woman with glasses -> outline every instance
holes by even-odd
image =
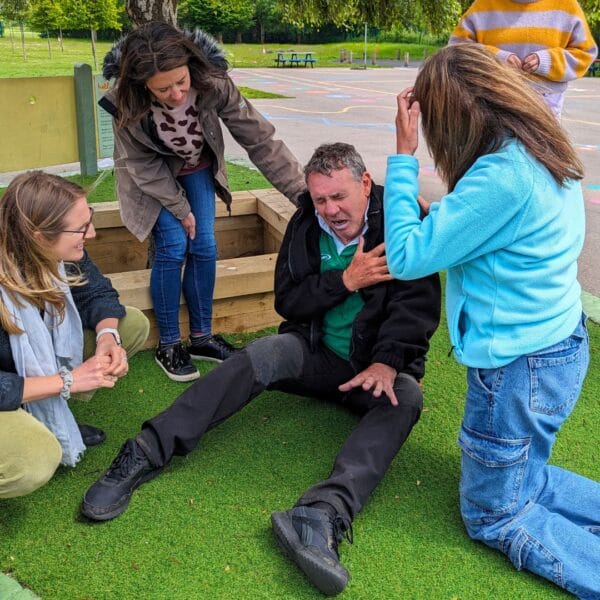
[[[516,568],[529,570],[582,598],[600,599],[600,483],[548,463],[558,431],[576,406],[589,363],[589,345],[576,264],[584,239],[583,166],[567,135],[526,77],[479,46],[464,44],[443,48],[425,62],[414,85],[398,95],[397,154],[388,157],[385,193],[385,245],[390,273],[399,279],[415,279],[447,268],[446,303],[452,349],[457,360],[467,367],[466,403],[458,440],[461,450],[460,507],[468,535],[506,554]],[[448,193],[428,207],[428,215],[420,220],[417,149],[420,118],[423,134]]]
[[[47,482],[59,464],[74,466],[80,459],[86,447],[102,443],[105,433],[94,426],[77,424],[67,402],[72,394],[87,399],[97,388],[114,388],[116,381],[128,373],[128,357],[143,347],[148,335],[149,323],[138,309],[122,307],[108,279],[102,276],[83,248],[86,240],[95,237],[92,208],[88,206],[83,188],[58,177],[37,170],[17,176],[11,183],[0,201],[0,499],[27,494]]]
[[[235,350],[221,337],[212,333],[212,309],[217,253],[214,231],[215,193],[229,206],[232,198],[228,189],[221,122],[248,154],[252,161],[277,189],[293,201],[305,190],[305,184],[301,166],[283,142],[274,138],[275,129],[240,93],[227,73],[227,62],[214,40],[201,31],[183,32],[165,23],[149,23],[129,33],[105,56],[103,73],[106,79],[116,79],[116,86],[100,100],[100,105],[112,115],[115,134],[115,173],[122,220],[127,228],[141,241],[152,235],[153,253],[150,288],[160,339],[155,360],[171,380],[184,382],[198,378],[199,374],[191,359],[222,362]],[[182,344],[179,322],[180,299],[182,291],[189,311],[190,344]]]

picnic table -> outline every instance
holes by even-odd
[[[313,55],[313,51],[294,51],[277,51],[277,56],[274,60],[277,67],[294,66],[302,66],[307,67],[309,64],[312,68],[317,60]]]

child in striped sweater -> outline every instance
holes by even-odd
[[[475,0],[463,16],[451,35],[449,45],[471,41],[484,45],[501,59],[531,75],[531,83],[541,94],[556,116],[560,117],[568,82],[583,76],[597,55],[597,48],[582,10],[576,0]]]

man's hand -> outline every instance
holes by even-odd
[[[380,244],[368,252],[363,252],[364,244],[364,239],[361,235],[352,261],[344,271],[342,277],[343,282],[347,289],[352,292],[365,287],[394,279],[389,273],[386,260],[384,243]]]
[[[343,392],[348,392],[355,388],[360,387],[366,391],[371,390],[374,397],[379,398],[382,392],[386,394],[393,406],[397,406],[398,402],[393,387],[397,372],[394,368],[382,363],[373,363],[366,369],[359,373],[349,381],[340,385],[338,389]]]
[[[192,212],[191,212],[180,222],[185,230],[187,235],[191,240],[195,239],[196,229],[196,221],[194,216]]]
[[[539,67],[539,56],[535,53],[531,53],[524,58],[521,64],[522,70],[528,73],[532,73],[536,72]]]
[[[506,60],[506,61],[509,65],[517,69],[521,69],[522,67],[522,62],[520,58],[515,54],[510,54]]]
[[[412,97],[413,87],[409,87],[402,91],[397,97],[396,134],[396,138],[397,154],[405,154],[414,155],[418,145],[418,126],[420,111],[419,103]]]
[[[115,378],[120,378],[127,374],[128,368],[127,354],[124,348],[118,345],[113,335],[109,333],[106,333],[99,338],[96,347],[95,356],[101,359],[105,367],[104,373]]]

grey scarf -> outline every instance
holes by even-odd
[[[83,351],[83,332],[81,320],[68,286],[60,282],[56,284],[65,292],[65,317],[61,323],[52,305],[46,305],[43,317],[38,309],[20,298],[21,307],[13,301],[0,285],[3,303],[12,314],[15,324],[25,332],[19,335],[10,335],[10,344],[17,373],[24,377],[55,375],[62,365],[71,370],[82,363]],[[55,436],[61,445],[63,452],[61,464],[68,466],[74,466],[82,456],[85,447],[76,422],[67,402],[59,396],[53,396],[42,400],[25,403],[23,407],[46,426]],[[64,265],[60,263],[60,271],[64,277]]]

